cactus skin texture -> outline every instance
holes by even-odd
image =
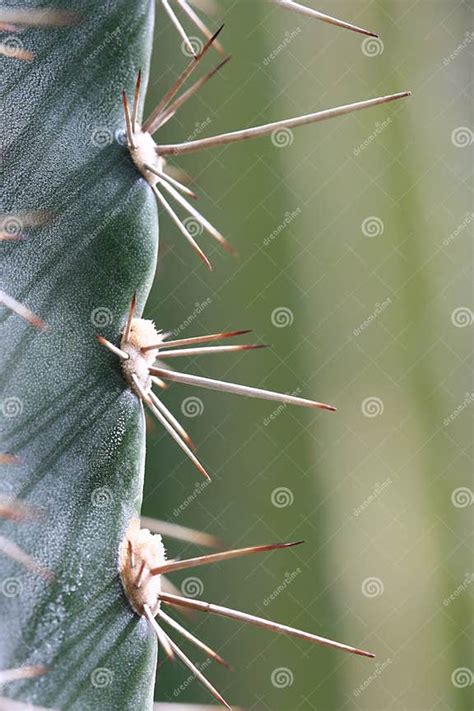
[[[11,35],[33,54],[32,61],[1,57],[6,86],[0,137],[7,186],[1,211],[16,216],[43,209],[49,217],[42,224],[24,229],[22,240],[3,243],[5,291],[39,315],[49,327],[42,332],[6,309],[1,315],[3,353],[2,398],[4,429],[2,449],[17,458],[2,467],[1,493],[18,497],[42,512],[34,520],[1,522],[1,534],[20,546],[54,575],[49,582],[5,556],[0,556],[0,669],[39,664],[49,667],[46,675],[1,686],[0,695],[55,709],[148,709],[152,708],[157,646],[147,624],[135,615],[124,596],[117,573],[117,557],[120,542],[130,519],[140,513],[144,467],[145,424],[140,402],[126,387],[115,359],[100,347],[94,336],[99,331],[114,341],[124,324],[131,294],[136,289],[140,312],[156,269],[158,227],[154,196],[134,169],[122,140],[123,118],[120,91],[132,87],[139,67],[147,80],[155,1],[31,2],[28,7],[64,8],[79,14],[72,26],[27,28]]]

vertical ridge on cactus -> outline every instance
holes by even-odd
[[[53,576],[47,580],[12,557],[1,554],[1,581],[12,581],[11,595],[0,594],[0,670],[41,665],[49,667],[48,674],[2,685],[2,704],[61,709],[152,708],[157,644],[146,624],[135,625],[117,577],[117,548],[129,518],[140,514],[144,468],[145,422],[135,398],[118,386],[116,374],[104,363],[92,336],[98,328],[112,336],[127,313],[130,295],[135,288],[141,309],[154,277],[157,249],[157,215],[154,197],[136,179],[121,142],[123,114],[116,100],[122,86],[134,80],[141,66],[143,86],[147,84],[155,2],[118,0],[85,5],[82,0],[70,0],[62,7],[81,16],[76,24],[35,26],[29,23],[12,36],[36,56],[32,62],[18,62],[14,57],[2,56],[4,120],[0,127],[4,176],[0,228],[9,235],[17,230],[22,240],[2,240],[4,291],[37,315],[49,328],[41,333],[2,307],[2,399],[4,410],[2,451],[15,458],[15,465],[2,467],[2,494],[8,494],[11,515],[2,519],[0,533],[12,553],[12,543]],[[14,502],[45,514],[19,523]],[[52,216],[31,224],[33,215]],[[48,10],[60,3],[44,2]]]

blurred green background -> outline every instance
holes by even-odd
[[[267,138],[179,159],[174,163],[193,174],[201,210],[239,249],[237,260],[218,250],[204,233],[200,240],[216,267],[210,275],[165,216],[161,218],[159,270],[145,314],[167,331],[190,319],[180,334],[188,336],[234,328],[254,328],[256,339],[272,344],[272,349],[239,355],[210,356],[181,364],[192,372],[297,393],[338,405],[337,414],[314,412],[174,385],[163,398],[189,429],[214,480],[207,488],[174,443],[155,426],[149,432],[144,513],[211,532],[230,546],[303,539],[304,547],[175,575],[175,582],[186,587],[192,577],[205,599],[259,614],[377,652],[375,662],[281,637],[218,618],[197,617],[190,627],[213,645],[236,667],[233,673],[210,667],[205,672],[231,702],[249,709],[279,711],[378,709],[418,711],[473,708],[472,599],[474,576],[469,537],[472,500],[470,404],[473,398],[469,364],[472,311],[471,249],[472,187],[472,4],[455,0],[314,1],[311,6],[380,32],[381,43],[292,14],[264,2],[219,0],[221,12],[211,23],[227,22],[221,38],[233,61],[158,134],[161,142],[181,142],[194,133],[204,136],[406,89],[414,90],[412,99],[295,131],[288,146],[277,147]],[[153,63],[146,109],[151,109],[187,61],[166,16],[158,9]],[[160,666],[157,699],[207,703],[209,697],[181,666]],[[168,541],[169,555],[196,555],[196,548]],[[191,395],[200,414],[186,418]]]

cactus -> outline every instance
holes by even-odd
[[[173,145],[155,144],[152,136],[227,61],[227,57],[180,94],[181,87],[211,48],[223,53],[222,45],[185,0],[177,3],[208,40],[196,51],[168,0],[161,2],[191,53],[190,63],[148,119],[142,120],[143,88],[147,83],[155,3],[112,0],[103,7],[70,2],[66,11],[55,3],[33,10],[0,10],[0,26],[8,34],[1,45],[7,69],[6,112],[2,140],[9,180],[3,209],[2,228],[7,270],[6,290],[0,296],[7,311],[4,316],[5,368],[2,408],[7,423],[3,446],[1,567],[2,571],[0,681],[3,696],[45,708],[152,708],[157,651],[155,634],[164,651],[186,663],[220,702],[226,702],[162,629],[155,616],[186,636],[217,661],[222,659],[165,613],[160,603],[207,611],[368,657],[373,654],[280,624],[211,604],[188,600],[164,589],[163,575],[176,569],[294,545],[276,544],[207,555],[178,563],[167,561],[160,535],[139,527],[144,472],[145,426],[142,403],[147,406],[206,477],[188,434],[150,388],[167,380],[329,410],[336,408],[317,402],[179,372],[162,365],[167,358],[257,348],[262,344],[185,348],[244,333],[222,333],[171,341],[150,322],[139,318],[155,273],[158,229],[155,196],[209,268],[211,263],[162,193],[167,193],[219,242],[231,250],[223,236],[188,202],[193,193],[167,170],[166,157],[270,134],[281,128],[293,128],[408,96],[405,92],[222,135]],[[290,2],[275,3],[366,34],[371,33]],[[131,108],[126,91],[135,86]],[[121,362],[116,362],[100,345],[106,346]],[[166,521],[157,530],[166,533]]]
[[[0,595],[2,627],[1,670],[42,665],[49,673],[2,686],[2,694],[50,708],[150,708],[152,701],[156,651],[152,637],[142,625],[136,625],[117,578],[117,547],[130,518],[139,513],[144,465],[144,423],[140,407],[105,360],[94,336],[99,328],[113,339],[126,313],[131,292],[136,289],[141,307],[153,278],[157,251],[157,217],[153,199],[136,175],[120,141],[123,126],[119,92],[141,67],[146,78],[151,48],[154,2],[133,3],[118,0],[105,4],[67,3],[67,11],[74,11],[74,23],[54,26],[56,3],[49,3],[54,25],[30,26],[20,33],[9,27],[6,44],[33,53],[30,62],[8,55],[1,60],[7,71],[2,144],[8,178],[3,213],[7,230],[16,219],[23,239],[4,242],[6,292],[44,320],[48,329],[39,331],[15,314],[3,316],[4,370],[2,402],[6,425],[2,450],[17,459],[2,467],[3,494],[14,495],[42,514],[26,522],[8,521],[3,533],[55,577],[48,581],[3,556],[1,582],[17,595]],[[40,210],[48,218],[33,226],[21,217]]]

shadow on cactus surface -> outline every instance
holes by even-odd
[[[6,274],[1,294],[3,335],[0,575],[0,708],[187,710],[212,695],[251,709],[395,709],[400,702],[410,711],[431,709],[436,699],[447,708],[467,709],[470,671],[466,627],[469,580],[451,560],[466,538],[461,517],[470,490],[461,476],[452,485],[443,479],[456,459],[444,460],[436,490],[427,487],[431,541],[440,551],[429,559],[443,610],[436,618],[415,606],[427,597],[408,572],[416,613],[410,629],[441,635],[446,662],[427,689],[424,678],[399,686],[407,651],[396,626],[381,627],[399,605],[410,617],[410,599],[391,577],[406,559],[419,570],[422,550],[389,534],[384,556],[394,559],[392,569],[370,547],[381,529],[380,510],[406,522],[400,500],[413,457],[421,480],[443,459],[438,419],[450,444],[462,439],[465,407],[457,403],[463,375],[464,325],[473,315],[463,301],[463,282],[447,296],[449,337],[460,363],[452,407],[433,394],[435,366],[422,360],[436,348],[422,308],[411,309],[421,290],[430,304],[428,280],[431,247],[418,236],[420,188],[407,146],[413,142],[405,110],[381,105],[410,93],[386,94],[412,84],[412,72],[386,59],[403,46],[411,58],[415,44],[400,4],[388,3],[385,13],[365,9],[362,3],[334,3],[327,14],[288,0],[233,3],[205,0],[161,0],[155,3],[114,1],[99,6],[86,2],[12,2],[0,10],[0,47],[6,79],[1,149],[7,176],[0,231]],[[411,396],[419,410],[419,439],[410,442],[404,463],[392,436],[413,437],[413,424],[392,418],[387,432],[373,428]],[[440,11],[432,20],[432,35],[441,32],[445,68],[469,55],[467,34],[452,48],[445,38],[462,20],[461,8],[453,21]],[[442,165],[452,162],[461,180],[468,130],[455,115]],[[183,397],[181,383],[276,401],[238,404],[224,397]],[[207,478],[193,484],[189,465],[144,417],[144,404]],[[288,403],[335,410],[302,397],[315,391],[338,402],[338,415],[328,418],[287,408]],[[372,653],[330,640],[329,636],[377,650],[377,663],[304,646],[307,641],[371,658]],[[448,207],[454,223],[445,250],[463,234],[463,191]],[[428,60],[413,72],[413,86],[427,105],[425,74],[435,59],[424,49]],[[212,473],[212,485],[184,425],[187,417]],[[175,239],[176,228],[214,273],[210,275]],[[223,354],[210,379],[197,356]],[[376,334],[405,346],[385,359]],[[254,325],[257,343],[228,345],[227,338],[247,333]],[[250,364],[242,351],[263,347],[260,338],[275,345]],[[241,255],[236,259],[220,253],[205,232],[230,251],[228,236]],[[302,540],[307,546],[284,543],[249,547],[249,540]],[[381,96],[354,104],[343,104],[354,83],[356,96]],[[294,128],[334,117],[336,122],[292,133]],[[340,108],[311,113],[316,105],[332,103],[333,90]],[[421,512],[419,526],[407,524],[416,541],[424,541]],[[235,624],[201,619],[200,612],[231,618]],[[228,150],[225,145],[257,136],[263,140]],[[409,271],[391,270],[386,261],[400,258]],[[371,378],[359,361],[361,352],[375,366]],[[191,367],[176,370],[168,364],[187,356]],[[447,538],[434,523],[441,521],[460,538]],[[409,321],[405,328],[390,321],[395,310]],[[205,162],[186,155],[213,147]],[[156,281],[159,207],[162,244]],[[336,117],[371,107],[372,111],[343,120]],[[365,243],[350,236],[354,218]],[[213,563],[204,580],[193,568]],[[373,187],[367,208],[362,182]],[[335,303],[343,306],[349,320],[341,322]],[[193,569],[177,586],[174,575]],[[372,264],[364,279],[357,265]],[[378,473],[383,446],[385,475]],[[291,546],[276,557],[262,554]],[[360,279],[370,285],[362,300]],[[382,40],[365,26],[383,30]],[[352,162],[341,150],[347,140]],[[266,635],[257,626],[286,636]],[[220,549],[203,555],[203,545]],[[147,475],[144,479],[147,428]]]

